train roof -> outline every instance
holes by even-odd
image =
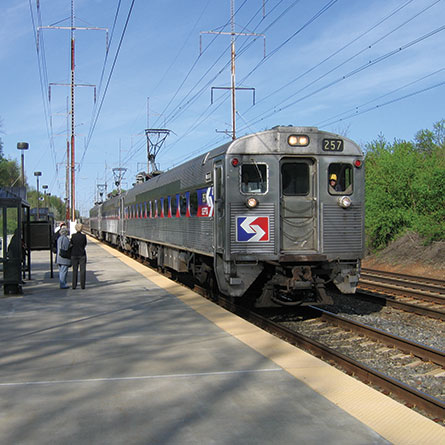
[[[146,190],[166,186],[174,182],[175,177],[180,177],[182,185],[187,188],[187,183],[196,184],[196,177],[204,177],[209,170],[208,162],[223,155],[267,154],[300,155],[332,155],[322,151],[321,146],[323,139],[344,140],[344,148],[340,156],[361,156],[362,152],[359,146],[351,140],[341,135],[320,130],[316,127],[300,126],[277,126],[270,129],[246,135],[215,148],[165,172],[151,178],[145,182],[136,184],[122,195],[130,197]],[[288,140],[289,135],[305,135],[309,137],[309,145],[302,147],[289,147]],[[114,197],[104,202],[104,206],[114,205],[114,201],[118,197]]]

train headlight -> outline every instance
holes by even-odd
[[[288,136],[288,144],[291,146],[307,146],[309,143],[309,137],[306,135],[292,135]]]
[[[257,199],[252,197],[246,200],[246,203],[245,203],[248,208],[252,209],[256,207],[257,207],[258,203]]]
[[[351,205],[351,200],[348,196],[338,197],[338,205],[343,208],[349,208]]]

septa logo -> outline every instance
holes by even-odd
[[[269,217],[265,216],[249,216],[247,217],[243,216],[241,217],[237,217],[237,242],[269,242]]]

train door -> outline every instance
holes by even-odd
[[[222,161],[216,161],[214,164],[214,170],[213,174],[214,178],[214,241],[215,251],[218,253],[224,253],[225,233],[225,202],[224,198],[225,194],[224,183],[224,174]]]
[[[317,238],[316,234],[317,220],[317,207],[316,198],[317,194],[315,177],[316,171],[314,162],[308,158],[283,158],[280,165],[281,191],[280,203],[281,209],[281,252],[288,253],[306,251],[315,251],[317,248]]]

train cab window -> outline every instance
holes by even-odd
[[[252,164],[242,164],[241,169],[241,184],[240,188],[241,192],[245,194],[258,193],[266,193],[268,184],[267,169],[267,164],[262,164],[254,163]]]
[[[328,174],[328,190],[331,195],[336,195],[340,194],[344,195],[348,195],[352,194],[353,190],[353,169],[351,164],[339,163],[333,163],[329,165]]]
[[[284,196],[305,196],[309,194],[310,186],[309,164],[302,162],[286,162],[281,166],[282,182],[282,191]]]

